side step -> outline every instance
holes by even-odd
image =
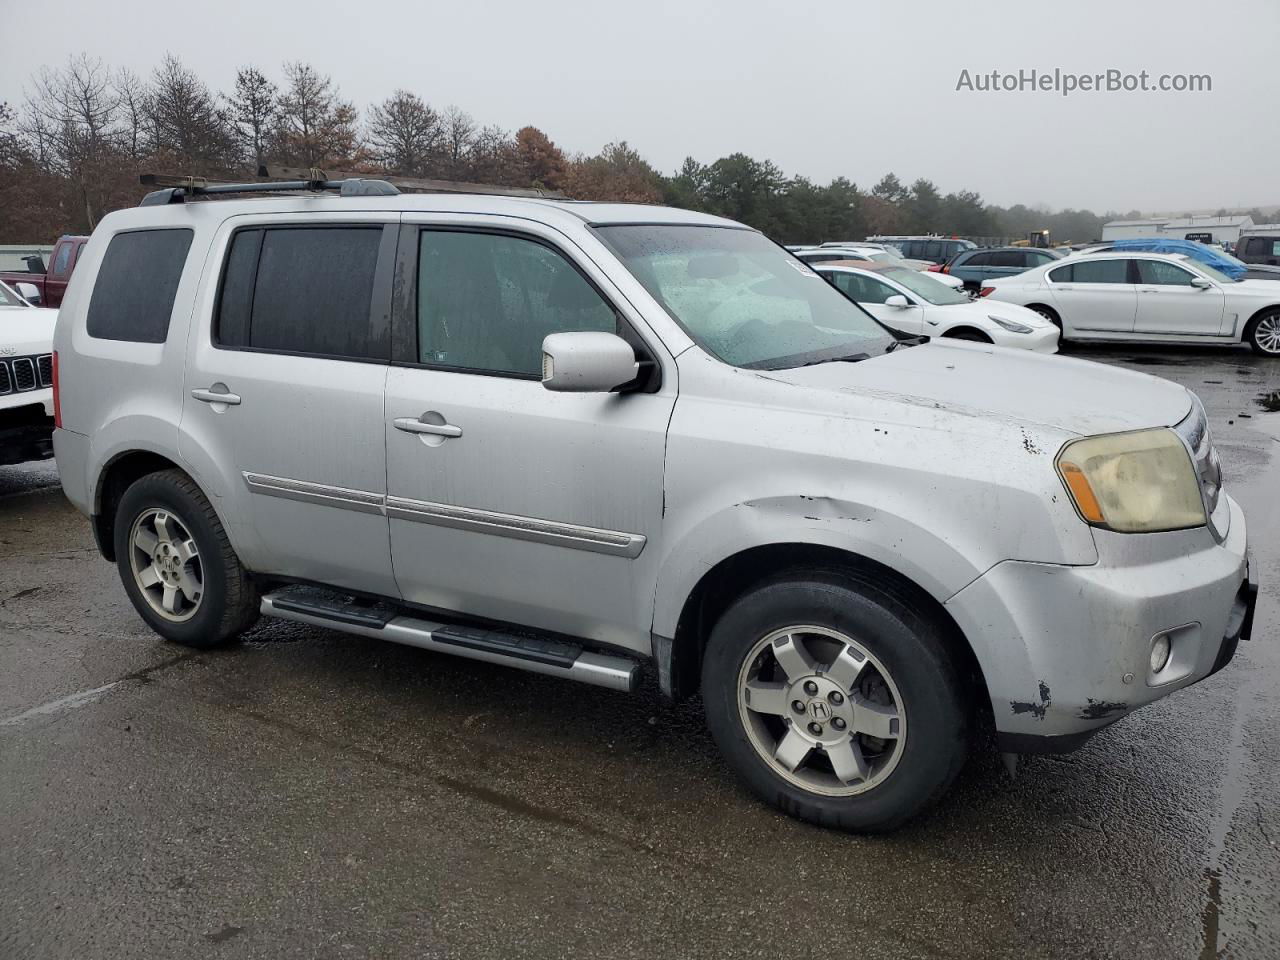
[[[534,672],[564,678],[626,692],[633,692],[639,683],[639,664],[625,657],[586,650],[579,644],[548,636],[437,622],[406,613],[390,602],[370,602],[316,587],[290,586],[263,596],[260,608],[262,615],[314,625]]]

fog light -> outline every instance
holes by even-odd
[[[1170,658],[1171,644],[1168,635],[1161,635],[1153,640],[1150,655],[1150,669],[1153,674],[1159,673],[1167,664]]]

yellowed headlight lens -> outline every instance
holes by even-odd
[[[1170,429],[1156,429],[1081,439],[1068,444],[1058,457],[1058,470],[1082,517],[1089,523],[1120,532],[1153,532],[1198,527],[1207,521],[1192,461],[1181,439]]]

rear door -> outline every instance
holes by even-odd
[[[676,395],[674,365],[646,391],[598,394],[553,393],[541,386],[542,338],[551,333],[585,330],[617,332],[657,363],[664,350],[597,266],[561,234],[540,224],[498,217],[405,215],[397,278],[395,360],[388,383],[385,421],[389,514],[395,571],[403,597],[418,603],[647,651],[653,591],[660,554],[665,437]]]
[[[1136,331],[1149,334],[1184,336],[1217,336],[1221,330],[1225,306],[1225,293],[1217,283],[1207,287],[1194,286],[1197,275],[1177,264],[1162,260],[1135,258],[1138,273]]]
[[[399,216],[322,213],[291,222],[286,218],[233,218],[214,239],[198,321],[190,335],[180,448],[200,471],[219,477],[218,490],[247,565],[252,569],[386,595],[396,594],[383,501],[386,492],[383,398],[390,353],[390,294]]]
[[[1118,258],[1105,259],[1072,261],[1047,271],[1046,279],[1055,306],[1062,320],[1065,334],[1098,332],[1107,333],[1133,332],[1137,310],[1136,269],[1131,260]]]

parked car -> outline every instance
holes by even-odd
[[[1176,238],[1126,238],[1107,245],[1092,248],[1089,252],[1137,251],[1173,254],[1184,254],[1192,259],[1206,264],[1234,279],[1257,279],[1280,280],[1280,266],[1249,264],[1226,252],[1219,246]]]
[[[878,248],[834,247],[825,245],[819,248],[808,248],[793,252],[796,257],[813,266],[820,264],[846,260],[897,266],[915,270],[922,270],[929,265],[924,261],[907,261],[885,250]],[[936,278],[945,285],[959,289],[964,285],[962,280],[941,276]]]
[[[1210,266],[1180,254],[1103,252],[1076,255],[1011,277],[988,281],[980,293],[985,298],[1024,305],[1043,314],[1061,327],[1064,339],[1192,343],[1248,343],[1256,353],[1280,357],[1280,284],[1262,280],[1234,280]]]
[[[939,338],[923,344],[897,337],[760,232],[711,215],[652,206],[456,194],[400,196],[390,185],[350,180],[337,195],[194,203],[177,187],[104,217],[84,252],[55,334],[58,467],[67,497],[85,515],[141,618],[169,641],[203,649],[232,641],[261,614],[628,691],[645,665],[668,696],[701,692],[707,722],[727,762],[757,794],[790,814],[825,825],[874,831],[894,828],[941,795],[963,766],[975,713],[990,711],[1004,752],[1067,751],[1121,716],[1223,668],[1249,630],[1256,596],[1242,511],[1225,493],[1202,405],[1183,386],[1117,368]],[[490,702],[500,709],[510,676],[495,675]]]
[[[1242,236],[1236,246],[1235,255],[1242,261],[1249,264],[1263,264],[1271,266],[1280,266],[1280,227],[1273,232],[1262,234],[1253,234]]]
[[[875,236],[868,239],[873,241],[892,244],[900,250],[905,258],[922,260],[941,265],[964,250],[976,249],[976,244],[969,240],[931,236]]]
[[[53,407],[52,380],[52,342],[57,311],[34,307],[7,284],[0,282],[0,464],[11,464],[52,457]]]
[[[52,266],[47,266],[41,257],[37,255],[25,258],[28,266],[27,271],[10,271],[0,272],[0,281],[6,282],[12,286],[21,283],[29,285],[30,301],[41,306],[52,308],[59,308],[82,249],[89,238],[82,236],[63,236],[57,242],[52,253]]]
[[[1014,275],[1028,269],[1046,264],[1062,257],[1055,251],[1041,248],[1021,247],[997,247],[962,251],[940,267],[938,272],[959,278],[968,289],[978,290],[986,280]]]
[[[973,300],[962,292],[943,284],[933,275],[896,266],[848,261],[837,261],[816,266],[817,272],[883,324],[904,334],[949,337],[1049,353],[1057,352],[1059,332],[1055,325],[1036,312],[1011,304],[1004,304],[993,310],[990,303]]]

